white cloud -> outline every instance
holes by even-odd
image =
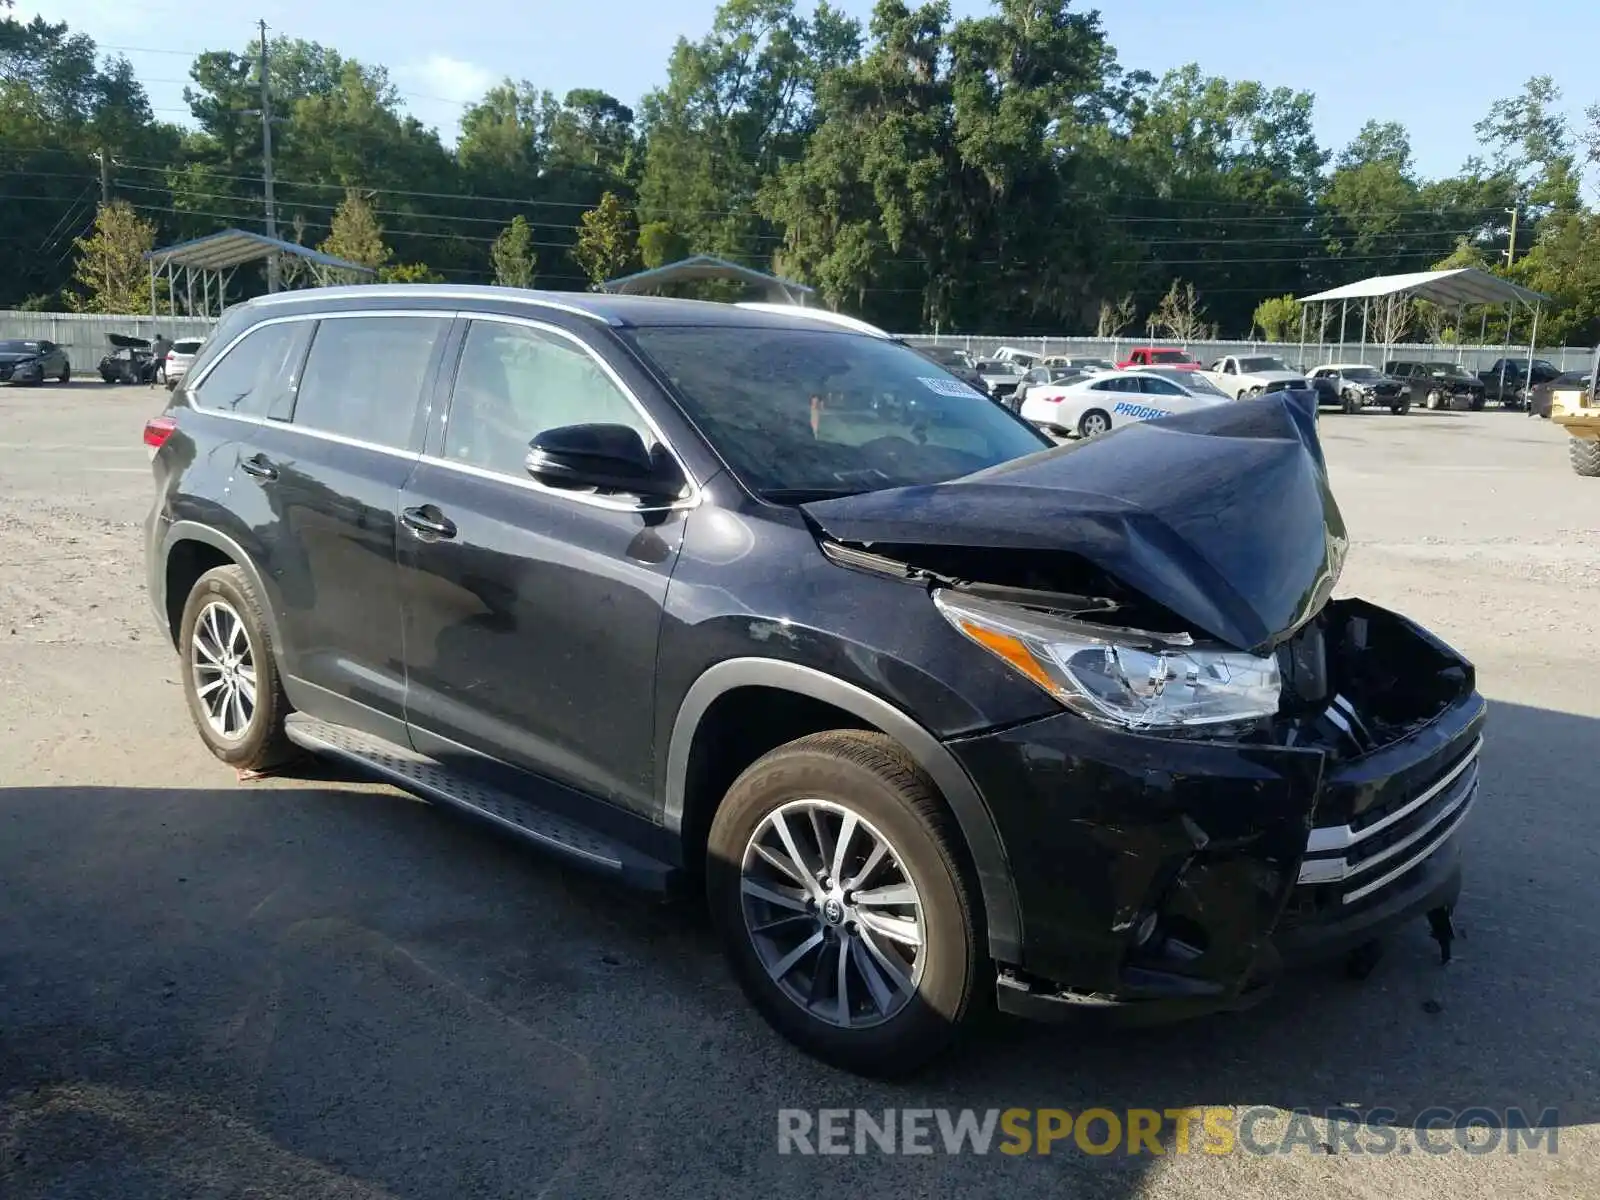
[[[445,55],[435,54],[422,62],[405,65],[397,72],[408,88],[413,87],[433,98],[454,103],[464,103],[477,101],[497,79],[495,73],[478,65]]]

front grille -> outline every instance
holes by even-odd
[[[1298,880],[1301,890],[1314,889],[1319,893],[1336,892],[1339,906],[1360,903],[1396,883],[1440,848],[1459,828],[1477,793],[1480,736],[1465,753],[1448,762],[1434,778],[1417,783],[1411,790],[1359,813],[1350,824],[1315,828],[1310,833]]]

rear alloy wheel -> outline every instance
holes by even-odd
[[[1600,477],[1600,440],[1595,440],[1572,438],[1569,445],[1570,460],[1575,473],[1584,477]]]
[[[1110,430],[1111,424],[1108,414],[1100,410],[1094,409],[1085,413],[1080,419],[1078,426],[1078,432],[1081,437],[1090,438],[1102,435]]]
[[[280,763],[293,753],[284,733],[284,721],[290,710],[282,689],[263,612],[243,569],[231,564],[206,572],[192,589],[180,621],[178,642],[185,667],[183,681],[186,700],[198,732],[216,757],[243,770],[254,770]]]
[[[732,967],[750,1000],[780,1033],[810,1054],[849,1071],[880,1076],[909,1074],[944,1050],[979,995],[979,925],[964,876],[955,857],[956,836],[931,781],[896,743],[881,734],[842,730],[802,737],[762,757],[736,780],[716,813],[707,843],[707,885],[711,910]]]

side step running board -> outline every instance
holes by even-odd
[[[312,753],[338,758],[428,800],[456,807],[488,820],[540,846],[596,870],[622,877],[628,884],[654,891],[670,891],[677,871],[671,865],[652,858],[569,819],[550,812],[531,801],[466,776],[429,757],[370,734],[295,713],[286,720],[285,731],[290,741]]]

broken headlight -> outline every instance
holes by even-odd
[[[1271,715],[1278,711],[1281,686],[1277,660],[1216,646],[1197,646],[1187,634],[1162,634],[1095,626],[1054,614],[938,589],[933,595],[937,608],[956,629],[1032,681],[1065,706],[1084,716],[1139,730],[1172,730],[1240,723]]]

